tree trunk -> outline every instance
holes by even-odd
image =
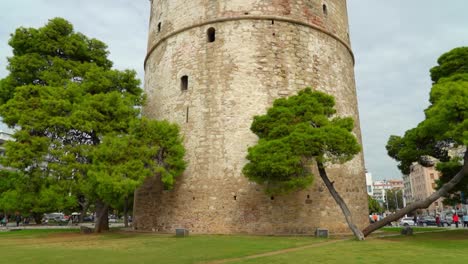
[[[87,200],[84,201],[86,202],[79,202],[79,203],[81,207],[81,209],[79,217],[79,223],[83,223],[84,222],[84,218],[87,212],[89,205],[89,204]]]
[[[363,234],[359,229],[354,223],[351,212],[350,211],[345,202],[335,189],[332,182],[330,182],[330,181],[325,170],[324,166],[321,162],[317,162],[319,173],[322,179],[330,193],[340,207],[346,220],[349,227],[352,231],[355,236],[358,240],[364,240],[365,238]]]
[[[99,198],[96,202],[96,210],[95,229],[95,233],[100,233],[103,231],[108,231],[109,229],[108,216],[109,205],[108,205],[101,200]]]
[[[447,195],[449,191],[455,187],[463,178],[466,175],[468,175],[468,151],[465,151],[464,158],[464,164],[462,168],[450,181],[443,185],[440,189],[424,200],[413,203],[400,210],[395,213],[388,216],[381,220],[370,225],[366,227],[363,231],[364,236],[367,236],[376,230],[381,228],[394,221],[396,221],[407,214],[415,210],[420,209],[424,209],[430,206],[435,201],[443,196]]]
[[[34,220],[36,225],[42,224],[42,221],[43,215],[38,213],[32,213],[32,216]]]
[[[125,197],[124,204],[124,227],[128,228],[126,227],[130,226],[128,224],[128,204],[129,198],[127,197],[129,196]]]

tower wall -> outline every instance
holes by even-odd
[[[333,232],[349,232],[341,211],[318,176],[309,189],[288,195],[271,197],[264,194],[262,186],[249,182],[241,173],[248,147],[256,144],[257,138],[249,129],[255,115],[264,114],[276,98],[293,95],[307,85],[335,96],[338,115],[351,116],[356,120],[355,134],[360,140],[360,134],[354,76],[354,60],[349,43],[346,4],[344,0],[313,1],[286,0],[153,0],[151,14],[148,54],[145,63],[145,87],[148,97],[148,104],[144,110],[145,115],[158,119],[166,119],[179,124],[184,135],[188,167],[171,191],[164,191],[156,178],[150,179],[136,192],[134,214],[136,228],[161,232],[173,232],[174,228],[185,227],[196,233],[239,233],[280,234],[313,233],[316,227],[327,227]],[[367,197],[362,154],[344,165],[334,165],[328,169],[330,177],[350,208],[358,225],[362,228],[368,221]],[[215,28],[215,41],[209,43],[207,33],[209,28]],[[182,76],[188,76],[188,90],[181,90]]]

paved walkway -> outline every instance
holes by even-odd
[[[18,228],[15,223],[10,223],[5,227],[6,226],[1,226],[0,228],[0,232],[12,231],[21,230],[42,229],[80,229],[80,226],[84,226],[92,228],[94,228],[94,223],[85,223],[69,225],[20,225]],[[124,227],[124,223],[110,223],[109,226],[110,228],[119,227]]]

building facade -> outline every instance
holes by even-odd
[[[390,190],[396,190],[403,189],[404,185],[403,184],[403,180],[393,179],[389,180],[384,180],[374,181],[373,184],[373,198],[378,201],[382,203],[382,204],[387,202],[387,191]]]
[[[435,169],[435,165],[430,166],[426,167],[416,162],[411,165],[410,170],[409,178],[411,182],[412,202],[420,201],[425,199],[431,195],[436,191],[436,181],[440,178],[440,173]],[[428,207],[427,209],[431,214],[441,212],[443,211],[444,207],[442,201],[443,201],[442,197]]]
[[[404,206],[406,206],[406,204],[409,204],[413,202],[413,199],[411,181],[409,175],[404,175],[402,176],[403,180],[403,186],[404,184],[403,192],[403,196]]]
[[[350,232],[341,211],[318,176],[311,188],[284,196],[266,196],[262,186],[248,181],[241,173],[248,147],[255,145],[258,139],[249,129],[254,116],[266,113],[275,99],[293,95],[307,86],[335,96],[337,115],[353,117],[356,125],[354,133],[361,140],[354,75],[354,58],[350,46],[346,0],[287,0],[228,0],[206,1],[180,0],[152,0],[147,58],[145,62],[145,88],[149,101],[143,112],[146,116],[157,119],[165,119],[180,125],[184,138],[188,167],[182,177],[178,178],[173,191],[163,191],[157,177],[149,180],[135,193],[134,228],[159,232],[172,232],[176,228],[187,228],[193,233],[312,234],[318,227],[327,228],[332,232]],[[363,228],[367,223],[368,210],[363,155],[359,154],[351,161],[343,165],[334,165],[327,168],[330,177],[348,205],[358,226]]]

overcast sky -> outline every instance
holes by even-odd
[[[375,179],[401,178],[400,174],[396,167],[396,163],[387,156],[385,146],[388,137],[393,134],[400,135],[424,119],[423,110],[428,106],[428,94],[431,86],[429,71],[441,54],[457,46],[468,46],[468,1],[464,0],[390,0],[348,0],[348,7],[352,45],[356,58],[356,77],[366,166]],[[136,69],[139,75],[143,80],[143,62],[146,50],[149,10],[149,0],[80,0],[74,1],[52,0],[0,0],[0,79],[6,76],[6,57],[11,56],[11,50],[7,43],[11,33],[19,26],[32,27],[41,27],[52,17],[62,17],[70,21],[76,30],[88,36],[102,40],[109,45],[110,57],[117,69]]]

